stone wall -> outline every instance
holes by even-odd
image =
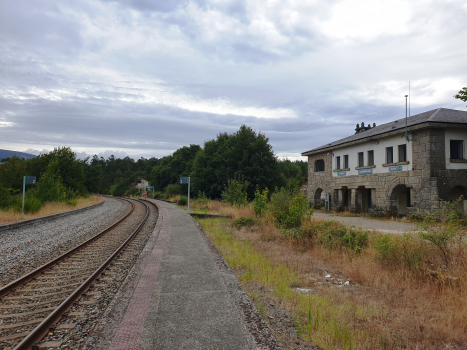
[[[374,174],[347,176],[332,177],[333,154],[330,150],[308,156],[308,197],[311,203],[318,208],[320,203],[319,194],[320,190],[331,195],[331,207],[335,209],[344,209],[344,194],[343,187],[349,189],[350,199],[348,203],[348,209],[352,211],[369,211],[384,214],[391,212],[397,215],[399,202],[398,192],[410,188],[413,205],[403,214],[419,213],[429,214],[439,209],[440,205],[439,198],[447,200],[450,192],[454,187],[458,187],[466,200],[467,176],[467,170],[446,170],[444,128],[426,128],[412,131],[410,135],[412,146],[412,171],[387,172]],[[325,163],[325,171],[319,172],[314,171],[315,160],[323,159]],[[366,208],[364,201],[367,195],[371,195],[371,207]]]

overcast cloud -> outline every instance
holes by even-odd
[[[0,2],[0,148],[37,153],[59,146],[70,146],[82,157],[96,153],[103,156],[162,157],[185,145],[200,144],[222,132],[235,132],[243,123],[265,133],[278,156],[301,160],[300,153],[352,134],[356,123],[383,123],[405,116],[405,95],[411,80],[411,114],[439,107],[466,110],[465,104],[452,96],[467,84],[466,58],[467,54],[467,3],[463,0],[444,1],[352,0],[337,1],[195,0],[173,1],[135,0],[103,1],[91,0],[5,0]]]

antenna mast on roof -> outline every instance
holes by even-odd
[[[406,103],[406,122],[405,135],[406,141],[408,141],[407,126],[407,99],[408,95],[405,95]]]

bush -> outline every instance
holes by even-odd
[[[66,201],[66,205],[73,206],[75,207],[75,205],[76,207],[78,202],[76,198],[73,199],[67,199]]]
[[[180,196],[180,198],[177,203],[179,205],[187,205],[188,201],[188,200],[187,196]]]
[[[398,268],[401,264],[410,270],[419,270],[423,262],[428,262],[427,252],[422,243],[409,234],[405,234],[401,236],[386,234],[376,235],[375,240],[372,246],[375,251],[375,258],[382,262],[387,267]]]
[[[268,209],[271,214],[280,228],[288,229],[293,228],[300,227],[304,218],[306,217],[310,218],[314,210],[312,207],[309,211],[307,198],[301,193],[281,188],[281,189],[272,194]]]
[[[42,203],[39,199],[35,198],[26,198],[25,201],[24,205],[24,209],[25,213],[35,213],[40,211],[42,207]]]
[[[164,198],[166,199],[182,194],[182,189],[180,185],[178,184],[170,184],[166,186],[164,191],[165,193]]]
[[[266,188],[264,189],[260,192],[258,184],[255,193],[255,198],[253,202],[253,206],[255,214],[258,217],[262,215],[266,208],[268,200],[268,194],[269,190]]]
[[[251,227],[255,224],[255,219],[252,217],[245,217],[241,216],[241,217],[236,219],[231,222],[231,226],[235,227],[235,228],[239,229],[244,226]]]
[[[195,203],[201,206],[207,206],[209,204],[210,200],[210,199],[206,197],[205,193],[201,191],[198,191],[198,195],[195,201]]]
[[[53,161],[48,165],[47,170],[44,174],[40,180],[36,185],[36,187],[28,191],[29,194],[38,199],[43,203],[48,202],[54,202],[56,201],[61,202],[65,201],[67,196],[67,192],[65,187],[61,181],[61,178],[59,174],[58,163],[57,161]]]
[[[234,179],[228,181],[228,185],[222,193],[221,196],[223,201],[231,204],[237,206],[242,206],[248,204],[248,197],[247,190],[250,182],[242,180],[234,178]]]
[[[342,225],[334,225],[319,235],[319,239],[320,243],[330,248],[335,249],[345,248],[353,251],[359,253],[368,245],[368,232],[361,230],[357,230],[348,228]]]

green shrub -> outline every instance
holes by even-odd
[[[66,205],[73,206],[75,207],[75,205],[76,207],[78,202],[76,198],[72,198],[74,199],[67,199],[66,201]]]
[[[361,230],[351,229],[341,225],[334,225],[323,232],[318,236],[320,243],[330,248],[335,249],[345,248],[353,251],[359,253],[368,245],[368,232]]]
[[[231,226],[235,227],[235,228],[239,229],[244,226],[251,227],[255,224],[255,219],[252,217],[245,217],[241,216],[241,217],[236,219],[231,222]]]
[[[41,210],[43,204],[42,203],[39,199],[35,198],[26,198],[25,201],[24,205],[24,209],[25,213],[35,213]]]
[[[179,205],[187,205],[188,201],[188,197],[186,196],[180,196],[180,198],[177,203]]]
[[[279,227],[285,229],[300,227],[304,218],[309,217],[313,214],[314,208],[308,209],[308,202],[306,197],[301,193],[282,188],[277,190],[272,194],[268,209],[274,218]]]
[[[397,268],[401,265],[403,265],[410,270],[419,270],[423,262],[424,263],[428,263],[428,255],[426,249],[420,240],[418,240],[413,236],[409,234],[398,235],[384,234],[377,234],[371,248],[375,249],[375,258],[382,262],[387,267]]]
[[[6,188],[0,186],[0,201],[7,200],[10,196],[10,191]]]
[[[393,236],[389,234],[383,234],[381,235],[377,235],[374,242],[372,246],[375,250],[377,259],[383,262],[396,261],[397,257],[396,245],[394,241]]]
[[[164,191],[165,193],[165,194],[164,198],[166,199],[182,194],[182,189],[180,185],[178,184],[170,184],[166,186]]]
[[[46,171],[38,183],[37,181],[36,187],[28,191],[28,195],[29,194],[38,199],[43,203],[48,202],[54,202],[56,201],[61,202],[65,201],[67,196],[67,192],[65,187],[61,181],[57,161],[52,161],[47,167]]]
[[[248,204],[248,197],[247,190],[250,182],[239,179],[234,178],[234,179],[228,181],[228,184],[225,189],[221,195],[223,201],[231,204],[237,206],[242,206]]]
[[[262,215],[262,214],[265,210],[267,206],[268,198],[268,194],[269,190],[266,188],[261,191],[259,190],[259,186],[257,185],[255,193],[255,197],[253,202],[253,206],[255,214],[258,217]]]

